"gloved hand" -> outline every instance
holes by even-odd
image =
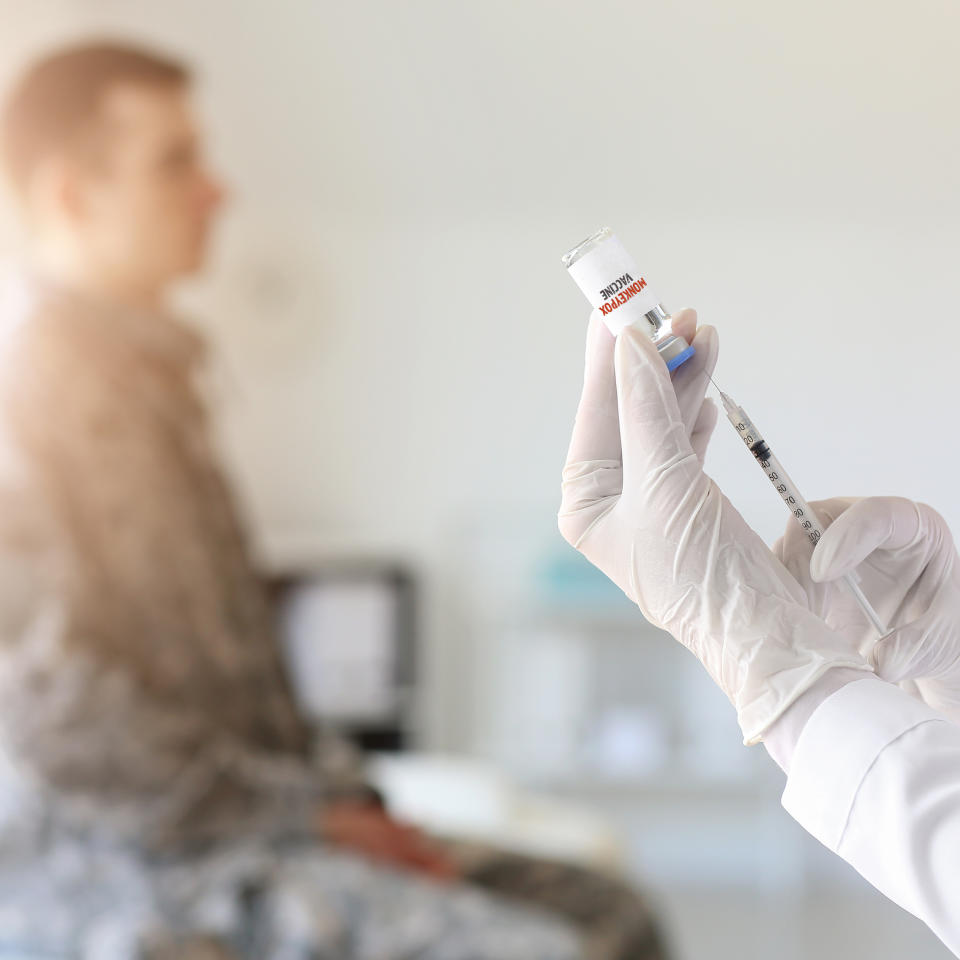
[[[811,607],[837,630],[858,638],[860,651],[872,661],[881,679],[902,684],[934,708],[960,723],[960,565],[951,533],[942,517],[929,506],[900,498],[834,499],[811,503],[826,530],[815,550],[795,523],[772,548],[806,591]],[[840,578],[855,569],[864,592],[892,633],[880,641]]]
[[[625,591],[651,623],[666,630],[696,655],[735,706],[746,743],[758,742],[766,729],[804,692],[834,666],[871,670],[851,638],[834,632],[810,608],[805,592],[703,471],[701,457],[717,414],[702,402],[707,383],[705,372],[716,361],[716,331],[705,327],[693,338],[699,360],[686,363],[671,376],[644,329],[628,328],[614,341],[596,314],[590,324],[584,386],[564,473],[559,523],[563,536]]]

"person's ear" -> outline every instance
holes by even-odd
[[[80,222],[86,218],[89,212],[89,200],[87,186],[76,164],[71,163],[65,158],[49,157],[38,163],[28,186],[29,205],[43,220],[59,222],[68,221],[74,223]]]

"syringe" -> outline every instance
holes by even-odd
[[[805,532],[812,544],[816,545],[823,535],[824,530],[814,511],[800,494],[798,489],[742,407],[737,404],[720,389],[723,406],[729,419]],[[843,578],[866,616],[882,638],[887,635],[889,631],[859,586],[855,575],[852,571]]]

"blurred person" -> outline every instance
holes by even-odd
[[[190,72],[174,60],[121,43],[91,43],[62,50],[36,64],[16,85],[3,116],[2,155],[26,228],[31,264],[27,304],[0,344],[0,726],[8,761],[9,806],[0,836],[0,939],[88,957],[109,956],[467,958],[659,958],[664,955],[647,909],[633,892],[615,880],[569,867],[484,850],[465,855],[391,819],[364,782],[362,761],[333,735],[314,740],[295,710],[265,597],[209,436],[206,412],[193,382],[207,350],[201,337],[169,313],[170,286],[201,268],[224,190],[206,168],[189,97]]]

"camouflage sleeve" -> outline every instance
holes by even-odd
[[[38,606],[16,642],[6,642],[0,652],[0,735],[16,769],[66,821],[157,850],[192,849],[242,834],[299,835],[310,834],[318,803],[325,797],[320,776],[299,757],[256,751],[209,727],[204,717],[152,701],[128,674],[87,654],[64,648],[65,623],[60,607],[52,602]]]

